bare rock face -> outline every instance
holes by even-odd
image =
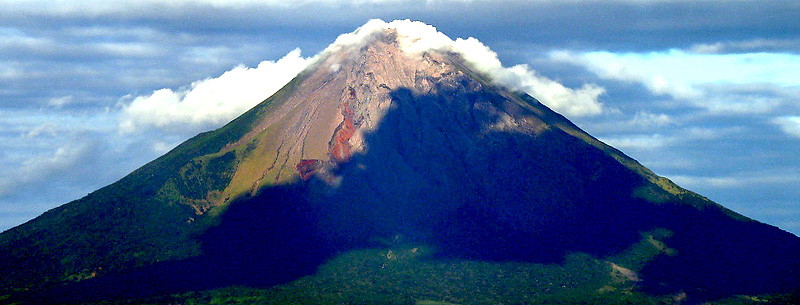
[[[225,192],[228,198],[255,192],[259,187],[289,182],[298,177],[309,180],[311,172],[331,172],[320,168],[331,169],[349,160],[352,156],[368,149],[363,137],[380,126],[382,119],[391,108],[398,93],[415,96],[436,95],[441,91],[462,94],[482,92],[485,84],[468,75],[477,73],[468,69],[456,54],[437,52],[409,54],[401,50],[394,31],[388,30],[383,33],[377,33],[365,44],[346,47],[325,54],[312,67],[301,74],[297,86],[282,100],[269,105],[262,115],[263,119],[255,129],[226,149],[233,150],[245,145],[254,145],[253,152],[240,166]],[[535,130],[544,128],[541,122],[530,122],[526,125],[516,121],[523,118],[513,118],[489,103],[478,102],[474,105],[462,105],[471,108],[457,109],[467,115],[496,116],[500,119],[488,128],[524,128]],[[310,160],[318,160],[320,165],[310,167]],[[473,124],[476,122],[460,122],[464,124]],[[469,128],[483,128],[478,125]]]
[[[322,220],[329,234],[349,240],[353,232],[367,228],[380,234],[437,235],[448,230],[438,227],[437,219],[450,217],[465,207],[476,208],[475,212],[500,215],[533,236],[537,226],[549,227],[558,223],[568,227],[574,219],[573,211],[586,196],[580,188],[568,181],[583,174],[568,164],[562,171],[550,167],[548,158],[571,159],[575,156],[548,155],[563,152],[541,146],[578,145],[583,149],[591,148],[563,132],[583,133],[560,116],[533,100],[493,84],[484,76],[470,68],[458,54],[440,51],[414,53],[403,50],[393,29],[375,33],[363,43],[340,47],[324,54],[316,63],[300,74],[282,98],[267,105],[256,128],[226,149],[233,150],[246,145],[254,147],[242,161],[225,192],[226,198],[238,198],[246,194],[254,195],[261,189],[287,184],[297,180],[315,180],[308,188],[313,202],[327,210]],[[592,151],[604,162],[621,167],[602,152]],[[557,139],[550,144],[536,139],[547,132]],[[550,123],[543,120],[541,115],[549,115]],[[371,236],[365,232],[356,235]]]

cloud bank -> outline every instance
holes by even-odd
[[[295,49],[277,61],[262,61],[255,69],[240,65],[217,77],[194,82],[189,87],[175,90],[166,88],[157,90],[146,96],[129,97],[122,110],[120,129],[124,134],[152,127],[164,129],[192,130],[205,127],[218,126],[233,119],[267,98],[279,89],[318,57],[302,58],[300,49]],[[606,90],[591,83],[577,89],[572,89],[538,74],[526,65],[517,65],[509,68],[503,67],[495,52],[474,38],[452,40],[434,27],[421,22],[406,20],[397,20],[388,23],[374,18],[353,32],[341,35],[321,53],[333,52],[339,49],[365,43],[374,32],[390,28],[398,30],[400,47],[407,53],[418,54],[428,50],[441,50],[457,52],[478,70],[489,75],[498,83],[516,90],[525,91],[553,109],[569,116],[599,115],[604,109],[598,99]]]
[[[466,60],[474,65],[478,70],[488,74],[496,81],[508,87],[526,92],[556,111],[569,116],[581,116],[596,115],[603,112],[603,107],[597,98],[605,93],[605,89],[593,84],[584,84],[580,89],[572,89],[548,78],[540,75],[526,64],[522,64],[507,68],[503,67],[498,58],[496,53],[476,39],[471,37],[467,39],[457,39],[453,44],[453,49],[462,55]]]
[[[796,106],[800,93],[788,89],[800,87],[800,79],[794,76],[800,69],[800,56],[794,54],[774,53],[726,54],[709,54],[710,50],[694,50],[694,52],[673,49],[664,52],[632,53],[554,51],[549,54],[551,60],[582,66],[592,73],[604,79],[640,84],[655,95],[668,96],[674,99],[687,102],[696,107],[702,108],[713,114],[733,114],[768,113],[782,106]],[[710,49],[707,46],[700,49]]]
[[[398,33],[398,40],[402,49],[407,53],[418,54],[428,50],[438,50],[455,52],[459,54],[477,70],[488,75],[499,84],[517,90],[526,92],[554,110],[571,117],[597,115],[603,112],[603,105],[597,98],[605,93],[605,89],[593,84],[584,84],[581,88],[573,89],[540,75],[526,64],[504,67],[498,58],[497,54],[477,39],[472,37],[465,39],[459,38],[453,40],[432,26],[422,22],[407,20],[395,20],[388,23],[374,18],[352,33],[340,35],[332,45],[327,48],[326,52],[335,51],[336,49],[362,43],[374,32],[389,29],[396,29]]]
[[[156,91],[149,95],[136,97],[128,104],[123,106],[120,130],[124,132],[132,132],[146,127],[169,128],[193,128],[217,125],[227,122],[253,107],[267,98],[287,83],[309,64],[311,60],[302,57],[298,48],[276,61],[263,61],[255,68],[250,68],[240,65],[217,77],[194,82],[187,88],[175,90],[165,88]]]

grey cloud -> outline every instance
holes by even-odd
[[[89,161],[95,152],[93,143],[83,142],[70,144],[59,147],[54,151],[46,155],[40,155],[32,156],[23,161],[21,166],[4,173],[0,179],[0,196],[8,196],[14,193],[31,187],[41,185],[42,180],[56,176],[63,176],[75,173],[72,169]]]
[[[737,115],[766,114],[779,112],[797,108],[800,104],[800,91],[796,88],[779,86],[774,84],[764,83],[751,83],[749,84],[706,84],[698,87],[706,93],[699,98],[692,99],[692,103],[697,106],[705,109],[713,114],[728,115]]]
[[[800,38],[784,38],[772,39],[756,38],[748,40],[732,41],[720,41],[712,43],[699,43],[693,45],[688,49],[695,53],[708,54],[743,53],[755,51],[758,52],[792,52],[796,53],[800,48]]]
[[[140,140],[150,137],[167,140],[167,136],[146,134],[121,141],[114,132],[88,130],[90,129],[75,130],[71,127],[46,123],[34,128],[23,134],[9,135],[6,139],[17,145],[13,147],[16,156],[0,155],[0,210],[11,214],[34,215],[56,206],[83,196],[90,192],[119,179],[159,154],[148,147],[153,140]],[[0,230],[8,227],[8,219],[0,219]],[[19,146],[19,142],[32,143]]]
[[[400,1],[370,3],[332,2],[277,5],[247,4],[243,5],[217,6],[198,3],[185,3],[181,5],[159,5],[148,2],[125,9],[125,5],[88,14],[81,10],[49,10],[33,7],[24,14],[38,16],[36,23],[73,23],[77,20],[89,19],[96,23],[139,25],[148,24],[166,32],[205,33],[251,33],[255,31],[269,35],[280,34],[285,37],[299,30],[314,26],[319,30],[316,38],[333,37],[339,33],[347,32],[371,18],[393,19],[402,18],[420,19],[455,37],[473,36],[490,45],[499,45],[508,40],[583,48],[601,48],[609,50],[622,50],[663,49],[676,46],[686,48],[703,43],[712,44],[720,41],[758,39],[778,39],[796,37],[800,28],[800,23],[793,12],[800,10],[796,1],[739,1],[731,3],[682,1],[665,2],[614,1],[610,2],[588,1],[557,2],[553,1],[472,1],[468,2]],[[4,15],[12,22],[21,23],[30,18],[16,17],[7,9]],[[495,33],[514,33],[513,38]],[[453,20],[470,20],[470,22],[453,22]],[[312,52],[306,46],[294,45]]]
[[[753,1],[738,2],[734,5],[656,2],[652,3],[626,2],[529,2],[507,1],[438,2],[434,1],[334,2],[267,5],[248,3],[227,6],[188,2],[171,5],[161,5],[146,1],[133,6],[91,2],[53,9],[48,2],[21,3],[26,9],[8,6],[0,9],[0,26],[16,30],[48,47],[15,46],[0,53],[6,58],[13,57],[22,69],[6,70],[6,75],[28,71],[45,71],[38,63],[46,61],[62,75],[20,75],[17,83],[27,79],[38,87],[47,84],[87,91],[86,97],[65,90],[52,96],[39,96],[31,86],[16,89],[17,95],[32,95],[28,100],[44,101],[72,94],[79,103],[93,98],[88,95],[105,91],[109,94],[95,101],[109,106],[116,97],[131,93],[141,94],[162,87],[173,87],[220,73],[239,63],[252,66],[265,59],[275,59],[298,46],[307,54],[316,54],[339,34],[351,31],[371,17],[420,19],[435,26],[452,37],[475,37],[499,52],[501,61],[510,66],[527,61],[527,57],[505,55],[506,51],[525,49],[546,51],[555,48],[634,50],[716,43],[729,31],[754,39],[781,39],[775,35],[797,35],[798,21],[787,13],[798,6],[789,1],[764,3]],[[147,68],[133,64],[139,61],[147,61],[153,64]],[[465,19],[471,22],[452,22]]]

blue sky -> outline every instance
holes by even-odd
[[[800,153],[800,72],[800,4],[795,1],[476,1],[329,0],[317,1],[168,1],[22,1],[0,3],[0,230],[5,230],[114,181],[201,131],[217,128],[273,92],[341,34],[351,32],[372,18],[421,20],[466,46],[487,46],[502,63],[505,76],[514,78],[517,86],[546,102],[591,134],[625,152],[659,174],[740,213],[800,235]]]

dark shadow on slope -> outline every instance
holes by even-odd
[[[443,257],[483,260],[559,263],[568,252],[583,252],[602,257],[620,252],[640,240],[640,232],[664,227],[675,233],[666,243],[679,251],[679,256],[660,258],[643,271],[644,286],[655,292],[690,291],[693,302],[740,293],[786,292],[800,282],[799,238],[769,226],[733,220],[713,206],[701,211],[674,197],[674,202],[655,204],[633,196],[634,190],[649,183],[603,152],[553,127],[534,136],[487,127],[505,119],[502,113],[523,113],[527,111],[490,91],[474,91],[441,87],[440,94],[419,96],[404,88],[393,92],[393,106],[376,130],[365,137],[366,153],[356,155],[332,173],[342,179],[332,185],[320,179],[264,190],[257,196],[234,202],[222,217],[221,224],[201,236],[204,256],[175,262],[166,262],[116,275],[89,280],[50,291],[44,300],[75,301],[115,298],[133,298],[234,285],[271,286],[309,274],[335,252],[371,245],[400,236],[409,241],[434,245]]]
[[[349,236],[350,232],[361,230],[358,236],[403,236],[436,245],[441,256],[482,260],[557,263],[569,252],[584,252],[600,258],[623,251],[640,240],[640,232],[666,227],[675,234],[665,243],[679,252],[675,257],[662,256],[643,270],[644,286],[654,292],[690,292],[688,302],[698,302],[744,293],[755,294],[791,291],[800,284],[800,239],[771,226],[733,219],[720,207],[709,205],[693,195],[677,196],[658,204],[633,196],[636,190],[650,183],[598,149],[557,129],[531,136],[515,132],[487,131],[486,127],[503,119],[492,107],[511,113],[525,111],[490,92],[466,92],[439,88],[443,95],[415,96],[408,89],[393,92],[393,108],[375,132],[367,136],[368,153],[356,156],[337,172],[344,178],[338,187],[316,192],[315,202],[322,207],[322,221],[333,233],[328,236]]]
[[[204,255],[184,260],[159,263],[149,266],[87,280],[27,296],[24,301],[32,304],[55,303],[78,303],[114,299],[136,299],[160,295],[215,288],[234,285],[269,286],[284,283],[314,272],[317,266],[331,255],[331,249],[316,231],[316,210],[307,204],[302,186],[292,185],[283,187],[265,189],[257,196],[240,200],[231,204],[220,225],[209,229],[201,238]]]
[[[376,131],[366,137],[368,153],[355,156],[336,173],[343,177],[342,184],[331,190],[320,191],[320,200],[328,210],[321,214],[334,215],[349,211],[337,219],[327,219],[332,229],[349,219],[368,224],[375,234],[403,236],[437,244],[441,255],[485,260],[514,260],[547,263],[560,262],[567,252],[580,251],[602,256],[621,250],[639,240],[639,231],[649,229],[633,207],[641,206],[647,202],[630,197],[634,189],[643,184],[644,180],[601,151],[559,130],[546,131],[534,137],[515,131],[507,132],[492,130],[487,127],[503,120],[502,112],[524,112],[520,107],[489,91],[474,92],[440,89],[443,95],[417,96],[404,89],[393,92],[394,109],[385,117]],[[345,236],[348,229],[338,234]]]
[[[717,210],[707,210],[701,211],[685,206],[659,206],[653,210],[652,223],[670,229],[675,235],[666,241],[667,245],[679,251],[677,256],[660,256],[642,270],[645,290],[655,293],[673,293],[682,291],[687,292],[689,296],[698,296],[693,300],[698,302],[726,297],[737,294],[755,295],[769,293],[797,293],[800,288],[800,239],[790,233],[771,226],[755,222],[741,222],[727,217]]]

